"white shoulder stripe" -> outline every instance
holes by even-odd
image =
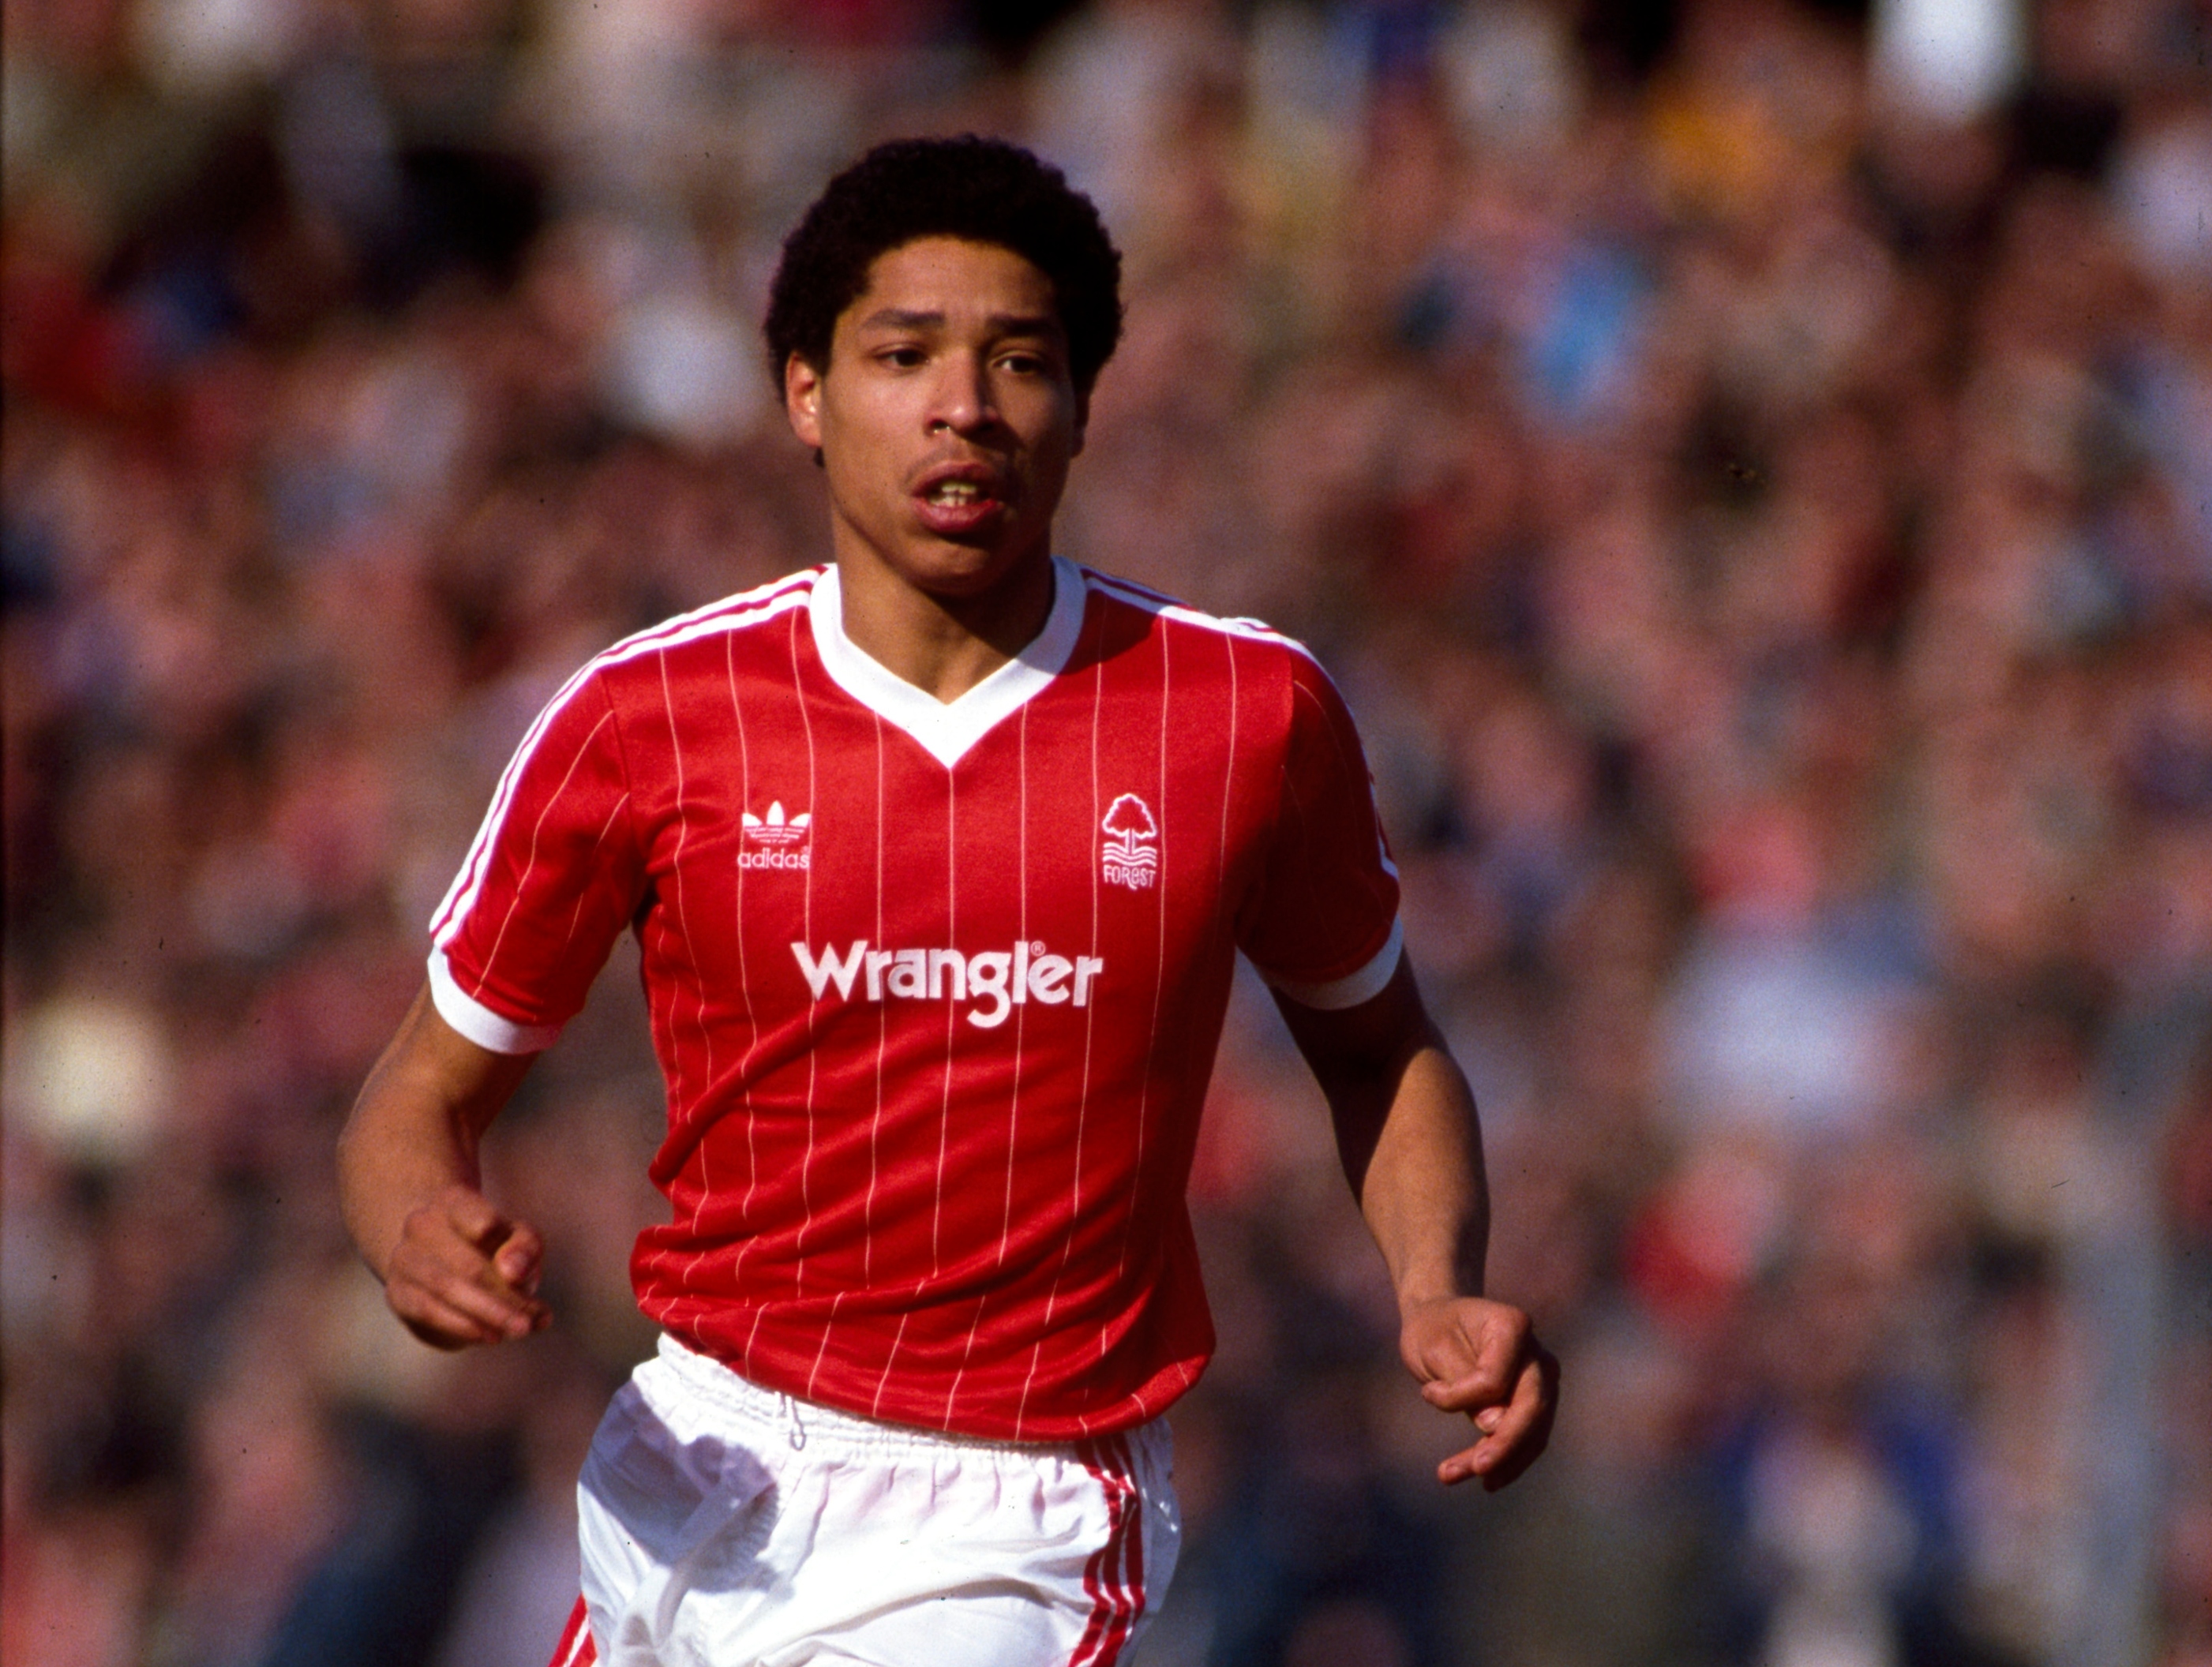
[[[484,864],[492,841],[504,821],[522,767],[535,750],[550,724],[582,687],[593,666],[588,664],[571,676],[537,716],[501,773],[485,817],[474,837],[453,882],[432,918],[433,942],[442,947],[450,938],[480,889]]]
[[[1087,585],[1106,596],[1164,618],[1246,640],[1275,644],[1291,649],[1318,664],[1318,661],[1306,645],[1254,619],[1213,615],[1130,581],[1085,568],[1081,570]]]
[[[822,570],[813,569],[673,618],[616,643],[588,662],[582,674],[705,637],[763,623],[805,602]]]
[[[714,603],[626,638],[597,655],[568,679],[535,718],[500,778],[490,804],[451,887],[431,918],[433,941],[441,948],[453,937],[480,891],[488,853],[505,821],[520,773],[551,723],[592,676],[605,668],[699,639],[762,623],[805,603],[822,570],[817,567]]]

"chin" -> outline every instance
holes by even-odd
[[[913,583],[927,592],[951,597],[965,597],[986,592],[1022,569],[1029,561],[1046,559],[1034,546],[1011,553],[996,545],[960,543],[941,541],[906,567]]]
[[[988,594],[1005,580],[1010,569],[995,567],[947,570],[938,567],[915,575],[914,582],[921,591],[945,602],[963,602]]]

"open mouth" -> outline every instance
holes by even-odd
[[[926,488],[921,495],[925,502],[939,507],[965,507],[991,500],[993,496],[980,482],[958,479],[949,479],[938,482]]]
[[[920,481],[913,494],[923,524],[939,536],[963,537],[983,534],[997,524],[1008,508],[1008,489],[993,470],[976,464],[951,465]]]

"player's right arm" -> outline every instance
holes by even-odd
[[[544,1247],[534,1229],[500,1212],[483,1194],[477,1151],[482,1137],[536,1056],[492,1052],[466,1039],[441,1017],[426,985],[370,1074],[339,1138],[338,1177],[344,1221],[358,1250],[384,1285],[388,1304],[418,1339],[452,1350],[528,1335],[550,1323],[549,1311],[535,1296]]]
[[[630,797],[612,700],[595,661],[562,687],[532,725],[501,779],[484,821],[433,922],[428,980],[367,1081],[340,1140],[339,1179],[344,1218],[358,1250],[385,1285],[388,1305],[420,1339],[451,1349],[526,1335],[547,1325],[550,1315],[535,1296],[543,1246],[535,1230],[503,1215],[482,1192],[478,1143],[530,1065],[579,1009],[615,937],[638,909],[646,882],[628,810]]]

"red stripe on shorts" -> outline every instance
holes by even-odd
[[[586,1605],[583,1597],[580,1596],[549,1663],[549,1667],[590,1667],[598,1661],[594,1641],[588,1627]]]
[[[1106,1448],[1088,1440],[1078,1446],[1079,1457],[1104,1489],[1110,1512],[1108,1537],[1085,1565],[1085,1587],[1093,1601],[1085,1631],[1069,1660],[1069,1667],[1114,1667],[1143,1609],[1141,1524],[1134,1486],[1130,1478],[1126,1444],[1116,1435]]]
[[[1127,1585],[1132,1598],[1125,1635],[1133,1631],[1146,1606],[1146,1593],[1143,1558],[1143,1504],[1133,1478],[1129,1483],[1131,1525],[1127,1541]],[[1133,1465],[1130,1463],[1126,1439],[1117,1435],[1114,1440],[1121,1458],[1124,1474],[1133,1476]]]

